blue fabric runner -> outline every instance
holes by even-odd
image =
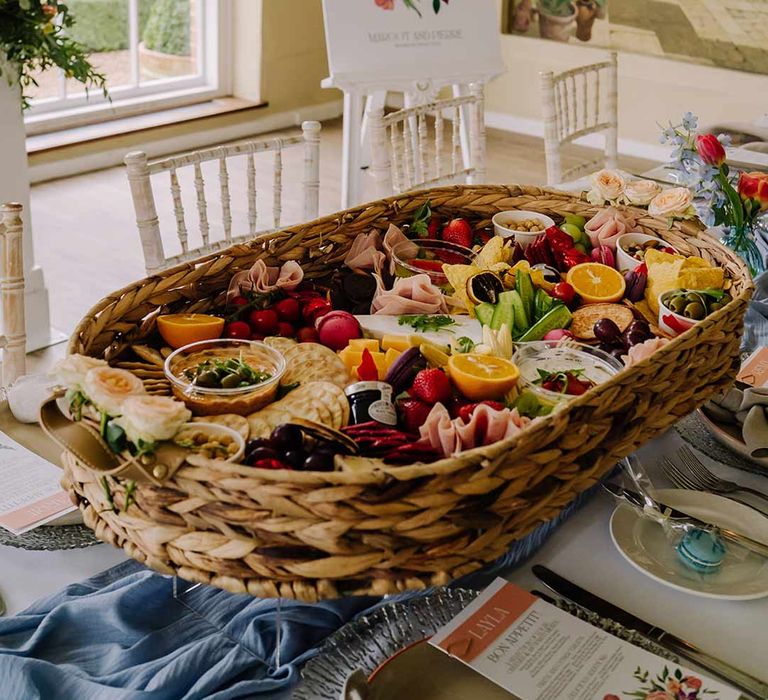
[[[315,653],[324,639],[356,615],[380,605],[383,600],[372,597],[353,597],[310,604],[282,600],[280,664],[275,650],[277,601],[232,594],[207,586],[196,587],[174,599],[173,579],[153,572],[131,560],[41,600],[12,618],[0,619],[0,699],[5,700],[231,700],[238,698],[286,700],[299,680],[300,669]],[[454,585],[479,588],[488,584],[498,573],[520,563],[534,553],[557,527],[593,495],[596,486],[573,501],[555,520],[545,522],[486,569],[458,580]],[[421,593],[407,593],[384,601],[407,598]]]

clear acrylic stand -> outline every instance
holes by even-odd
[[[241,645],[239,641],[229,637],[222,626],[191,605],[186,597],[188,593],[205,585],[200,583],[190,583],[176,576],[172,576],[172,591],[174,600],[198,617],[202,619],[212,626],[223,636],[229,639],[240,648],[248,651],[271,672],[275,672],[281,667],[282,619],[282,598],[277,598],[276,603],[275,628],[275,645],[274,664],[268,660],[257,656],[245,646]]]

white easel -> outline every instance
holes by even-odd
[[[454,0],[449,4],[442,4],[439,13],[434,13],[431,0],[419,1],[421,17],[400,0],[395,0],[394,10],[385,10],[373,3],[356,0],[323,0],[323,7],[330,76],[321,82],[322,87],[341,89],[344,93],[343,148],[341,192],[341,207],[346,208],[360,202],[363,167],[367,166],[369,158],[368,129],[364,115],[367,107],[383,107],[387,92],[402,92],[406,108],[435,100],[443,87],[451,87],[454,96],[467,95],[470,82],[486,83],[504,71],[501,55],[498,10],[496,0]],[[462,129],[461,142],[465,165],[469,164],[469,135]]]

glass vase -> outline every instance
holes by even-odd
[[[748,267],[753,277],[755,277],[765,271],[765,260],[757,245],[754,227],[756,222],[750,222],[738,227],[734,226],[726,227],[720,239],[721,243],[728,247],[744,260]]]

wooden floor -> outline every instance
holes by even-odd
[[[50,295],[52,325],[69,334],[88,310],[102,297],[144,276],[143,260],[124,168],[116,167],[104,170],[36,185],[32,188],[32,218],[36,263],[42,266]],[[489,182],[539,184],[546,181],[542,139],[488,129],[487,144],[487,178]],[[339,210],[341,169],[341,120],[334,120],[323,124],[321,143],[321,174],[320,205],[321,215]],[[299,148],[284,157],[284,225],[300,221],[300,191],[302,154]],[[245,197],[237,197],[244,192],[245,168],[231,167],[233,206],[233,231],[245,225]],[[165,244],[169,252],[179,246],[172,236],[170,197],[167,188],[162,199],[156,194]],[[182,179],[190,238],[194,237],[194,188]],[[622,160],[621,166],[633,172],[641,172],[653,166],[650,161],[629,158]],[[271,195],[260,203],[260,229],[271,223]],[[268,185],[271,178],[265,166],[257,178],[257,184]],[[220,214],[215,205],[208,211],[214,222]],[[591,153],[589,149],[576,148],[575,154]],[[206,181],[213,183],[216,175],[210,174]],[[163,181],[155,190],[168,187]],[[566,157],[564,167],[572,165]],[[210,236],[216,237],[215,226]]]

